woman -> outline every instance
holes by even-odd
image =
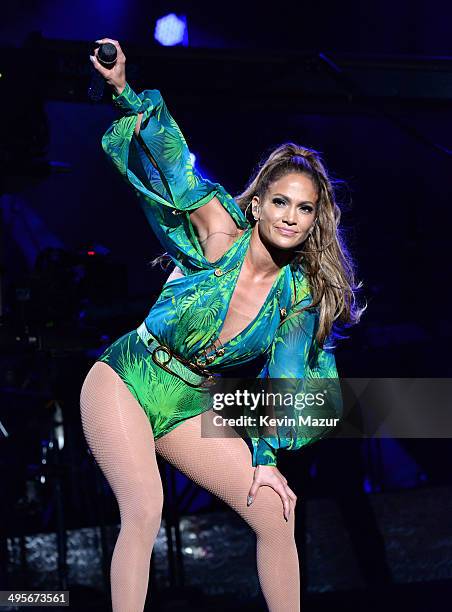
[[[105,151],[125,179],[137,190],[144,212],[155,233],[176,267],[142,326],[115,341],[91,368],[81,390],[81,416],[87,443],[115,493],[120,508],[121,528],[111,564],[112,605],[115,611],[143,610],[146,595],[151,550],[161,522],[162,487],[156,460],[156,452],[197,483],[229,504],[255,531],[257,538],[257,567],[260,584],[270,612],[295,612],[300,606],[299,562],[294,537],[295,495],[276,465],[277,448],[298,449],[330,431],[331,426],[313,432],[302,426],[279,427],[275,435],[252,435],[252,459],[245,440],[232,434],[231,428],[223,427],[220,437],[201,436],[201,420],[214,418],[208,385],[215,377],[261,356],[267,360],[258,377],[296,381],[296,390],[305,380],[329,379],[338,382],[334,356],[326,342],[336,318],[347,324],[358,322],[361,312],[354,304],[355,287],[351,262],[338,236],[339,209],[335,203],[332,185],[316,152],[288,143],[275,150],[239,199],[234,200],[220,184],[203,179],[193,167],[186,142],[157,89],[135,94],[126,81],[125,57],[117,41],[102,38],[98,43],[112,42],[118,50],[116,67],[106,71],[92,55],[92,64],[113,88],[113,101],[123,115],[108,130],[101,141]],[[337,398],[330,404],[337,415],[341,406]]]

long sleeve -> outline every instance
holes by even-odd
[[[281,326],[275,336],[267,362],[258,377],[271,379],[271,393],[280,393],[285,398],[297,398],[297,401],[286,401],[283,406],[279,405],[274,406],[274,417],[278,419],[272,435],[250,436],[253,446],[253,465],[277,465],[277,453],[278,449],[295,450],[308,445],[325,436],[335,427],[342,416],[342,397],[334,354],[328,346],[328,340],[321,349],[315,338],[318,325],[318,313],[305,311],[289,319],[290,310],[287,319]]]
[[[108,128],[102,139],[102,147],[113,164],[124,178],[136,191],[146,217],[158,239],[176,264],[181,267],[186,274],[210,266],[202,251],[188,213],[207,203],[216,195],[241,229],[248,226],[243,213],[235,201],[220,184],[212,182],[202,177],[193,165],[189,149],[181,130],[169,112],[159,90],[146,90],[139,94],[134,93],[128,83],[120,96],[113,94],[113,103],[123,115]],[[138,113],[143,113],[139,136],[134,134]]]

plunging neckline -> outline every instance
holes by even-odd
[[[248,242],[245,246],[245,251],[238,267],[237,277],[231,292],[229,298],[226,308],[226,313],[219,329],[215,335],[215,339],[209,346],[215,345],[215,342],[219,342],[220,348],[228,346],[232,342],[247,333],[250,328],[255,324],[262,314],[267,305],[268,301],[272,298],[283,272],[284,272],[285,266],[280,269],[269,291],[257,314],[244,329],[230,339],[223,342],[219,339],[223,330],[229,312],[232,299],[237,286],[241,271],[243,267],[246,256],[249,251],[252,227],[249,229],[250,233],[248,237]],[[209,354],[216,351],[215,346],[206,353]],[[247,234],[245,232],[239,239]]]

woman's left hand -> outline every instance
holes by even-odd
[[[290,514],[290,502],[292,501],[294,510],[296,505],[297,497],[287,483],[287,479],[282,474],[275,466],[259,465],[255,468],[253,482],[248,495],[248,500],[252,499],[248,505],[254,501],[258,492],[259,487],[264,486],[271,486],[280,496],[283,504],[284,512],[284,516],[287,522]]]

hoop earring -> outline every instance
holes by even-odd
[[[246,207],[244,213],[246,218],[248,210],[252,202],[250,201]],[[254,218],[254,213],[253,216],[254,220],[258,221],[258,218],[257,220],[255,216]]]
[[[247,215],[247,213],[250,206],[252,202],[251,200],[246,207],[244,212],[245,218]],[[257,223],[259,220],[259,218],[256,218],[253,213],[253,218]]]

